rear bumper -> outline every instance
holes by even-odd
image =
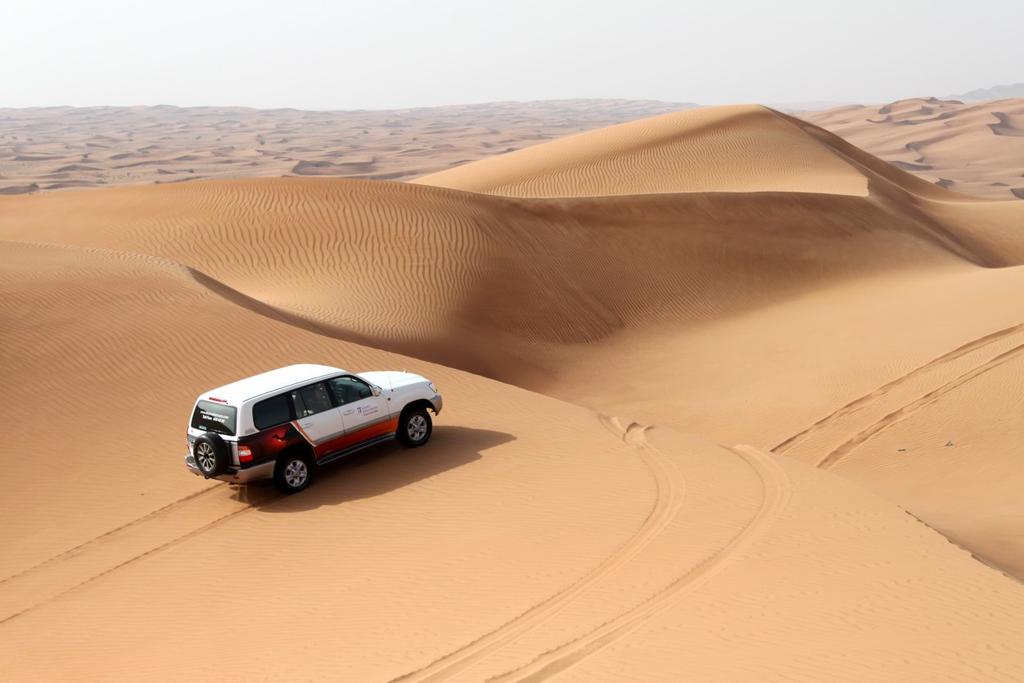
[[[214,479],[231,483],[242,484],[257,480],[273,478],[275,462],[271,461],[251,467],[243,469],[230,468],[225,474],[214,477]],[[202,474],[196,465],[192,454],[185,457],[185,465],[192,473],[198,476],[202,476]]]
[[[433,407],[434,413],[438,415],[441,411],[443,406],[443,400],[440,394],[437,394],[429,400]]]

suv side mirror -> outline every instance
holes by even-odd
[[[378,397],[381,395],[382,391],[381,387],[374,385],[371,388],[371,389],[373,396]]]

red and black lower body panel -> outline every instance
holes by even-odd
[[[312,447],[317,461],[321,459],[358,446],[362,443],[395,433],[398,425],[398,416],[391,416],[352,430],[340,433],[315,442],[306,435],[298,424],[293,421],[292,425]]]
[[[252,454],[252,461],[240,462],[240,468],[245,469],[276,460],[281,452],[296,445],[305,444],[310,446],[317,461],[356,447],[366,442],[376,440],[395,433],[398,425],[398,415],[382,419],[356,429],[328,437],[317,442],[309,438],[295,420],[239,439],[238,444],[239,448],[248,447]]]

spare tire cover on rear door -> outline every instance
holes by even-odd
[[[193,457],[200,472],[208,479],[225,473],[231,462],[229,447],[218,434],[206,433],[196,439],[193,448]]]

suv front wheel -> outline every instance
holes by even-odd
[[[277,461],[274,473],[274,484],[281,491],[287,494],[292,494],[303,490],[309,486],[313,478],[315,466],[309,456],[301,452],[292,452],[281,455]]]
[[[432,419],[425,408],[413,408],[403,413],[399,421],[397,436],[398,440],[404,445],[411,448],[421,446],[429,440],[432,432]]]

